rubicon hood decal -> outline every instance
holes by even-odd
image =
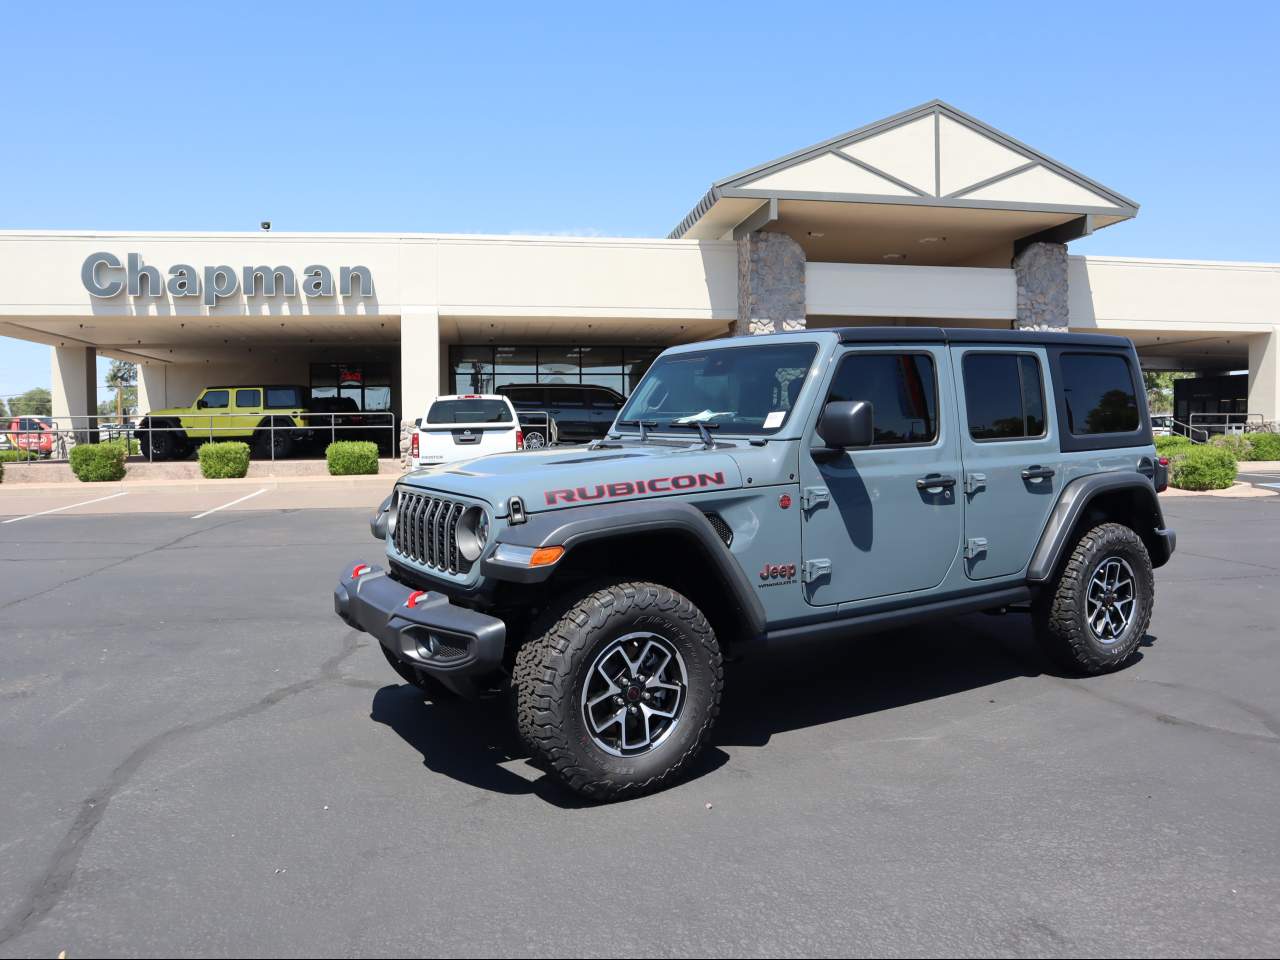
[[[548,490],[544,494],[546,505],[551,506],[562,503],[576,503],[665,493],[711,487],[721,487],[726,485],[723,470],[712,473],[683,474],[679,475]]]
[[[635,443],[623,449],[562,448],[495,454],[438,467],[428,467],[404,477],[404,484],[486,501],[498,507],[517,495],[531,512],[562,509],[593,503],[613,503],[635,499],[694,494],[739,488],[745,480],[734,449],[705,450],[699,444],[683,448],[667,445]]]

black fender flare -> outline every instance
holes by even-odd
[[[1100,495],[1121,490],[1131,490],[1147,514],[1133,525],[1146,544],[1154,567],[1165,565],[1173,553],[1176,540],[1174,532],[1165,527],[1161,508],[1152,481],[1144,475],[1135,471],[1115,471],[1076,478],[1064,487],[1046,525],[1029,565],[1027,579],[1032,582],[1045,582],[1054,574],[1069,544],[1069,539],[1078,522],[1093,501]]]
[[[581,544],[609,539],[621,541],[640,534],[671,533],[686,541],[710,567],[710,571],[729,592],[753,636],[762,636],[768,623],[764,608],[742,568],[701,511],[687,502],[667,500],[587,505],[529,515],[525,523],[507,527],[498,537],[496,543],[531,548],[563,545],[567,556]],[[495,560],[492,549],[482,562],[483,576],[521,583],[539,583],[548,579],[558,565],[531,568]]]

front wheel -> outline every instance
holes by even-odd
[[[1037,634],[1043,649],[1053,660],[1070,670],[1097,674],[1116,669],[1130,660],[1149,627],[1154,601],[1154,579],[1150,559],[1143,541],[1131,528],[1117,523],[1102,523],[1081,535],[1047,593],[1037,601],[1035,612]]]
[[[513,679],[518,729],[531,753],[571,789],[594,800],[614,800],[663,788],[675,781],[698,754],[717,715],[723,683],[723,660],[716,636],[702,613],[690,600],[666,586],[644,582],[618,582],[592,591],[529,639],[518,651]]]

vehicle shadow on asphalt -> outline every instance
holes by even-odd
[[[765,746],[776,733],[837,722],[992,686],[1017,677],[1064,676],[1038,651],[1028,616],[1016,614],[994,617],[979,614],[889,632],[807,644],[787,651],[774,651],[728,665],[720,715],[709,742],[685,778],[693,781],[727,763],[730,758],[722,747]],[[508,710],[502,700],[429,702],[411,685],[389,685],[375,692],[370,719],[389,727],[421,754],[425,768],[479,788],[512,795],[532,794],[557,807],[573,809],[591,805],[530,764],[515,732]],[[1150,646],[1155,638],[1147,636],[1141,646]]]

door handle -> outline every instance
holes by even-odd
[[[954,487],[956,483],[955,477],[944,475],[930,475],[916,479],[916,486],[918,490],[928,491],[933,490],[948,489]]]
[[[1048,468],[1043,468],[1036,466],[1022,470],[1021,477],[1025,480],[1032,480],[1037,481],[1052,478],[1055,474],[1055,470]]]

